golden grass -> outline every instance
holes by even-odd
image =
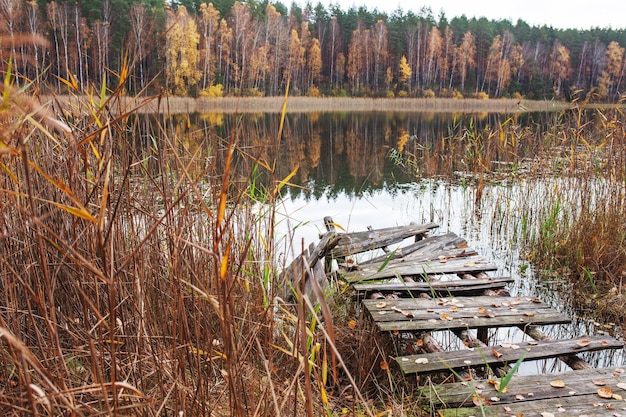
[[[570,108],[571,104],[563,102],[504,99],[495,99],[485,100],[469,98],[465,99],[433,98],[392,98],[290,97],[286,111],[290,113],[309,112],[372,111],[391,112],[419,112],[423,111],[448,113],[452,112],[461,113],[516,113],[530,111],[557,111]],[[282,113],[283,97],[247,97],[193,98],[172,96],[162,97],[162,101],[155,100],[139,107],[136,111],[143,113],[165,112],[169,114],[186,113]],[[81,110],[78,99],[71,96],[44,96],[41,101],[46,102],[54,101],[61,103],[61,108]],[[124,97],[119,99],[129,108],[131,102],[136,102],[142,99],[128,97]]]
[[[278,178],[271,163],[256,157],[254,148],[235,156],[240,131],[216,143],[206,137],[190,148],[166,115],[139,116],[137,108],[151,101],[127,100],[118,90],[96,96],[77,92],[70,105],[55,97],[50,108],[10,87],[8,80],[0,126],[0,306],[0,410],[2,414],[57,415],[232,415],[239,416],[322,415],[334,411],[335,397],[350,385],[350,398],[341,402],[363,415],[374,415],[362,394],[328,331],[333,318],[326,314],[324,328],[307,298],[297,297],[297,307],[284,304],[277,295],[283,293],[274,258],[274,200],[288,178]],[[253,174],[262,170],[268,182],[251,190]],[[248,171],[236,168],[242,162],[253,167]]]

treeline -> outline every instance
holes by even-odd
[[[561,99],[584,98],[615,102],[624,93],[626,62],[622,45],[626,45],[626,29],[561,30],[546,26],[532,27],[520,19],[516,22],[458,17],[449,19],[443,14],[435,18],[428,8],[416,13],[399,9],[391,14],[354,7],[345,11],[336,6],[308,5],[303,8],[295,4],[288,8],[279,2],[222,0],[209,4],[189,0],[172,4],[157,0],[140,1],[116,0],[55,1],[0,0],[0,60],[4,69],[11,67],[17,84],[35,83],[41,91],[65,92],[68,88],[87,89],[104,85],[111,89],[122,78],[130,94],[164,91],[179,95],[206,96],[237,95],[256,96],[284,94],[288,81],[292,95],[328,96],[417,97],[524,97],[532,99]]]

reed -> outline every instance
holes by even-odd
[[[562,122],[546,135],[547,151],[533,162],[541,176],[523,181],[519,198],[523,224],[518,229],[524,231],[519,237],[531,260],[541,269],[552,271],[565,278],[571,283],[574,304],[603,318],[623,322],[625,305],[623,281],[626,276],[624,265],[626,261],[626,200],[626,119],[624,113],[618,109],[596,110],[585,116],[580,108],[564,115]]]
[[[410,140],[401,147],[390,149],[387,156],[393,164],[413,176],[428,177],[436,173],[460,182],[464,187],[474,193],[474,212],[480,222],[482,197],[485,184],[498,184],[503,196],[494,210],[492,232],[506,237],[512,245],[519,246],[533,264],[546,275],[563,277],[572,289],[574,304],[606,319],[622,322],[626,317],[624,288],[626,253],[626,117],[621,106],[589,109],[582,103],[576,107],[553,114],[548,128],[542,129],[532,123],[532,117],[523,125],[515,115],[499,123],[474,123],[475,117],[464,124],[457,120],[450,125],[448,135],[428,146]],[[419,161],[416,166],[410,166],[408,161]]]
[[[53,100],[50,108],[41,104],[36,96],[13,87],[13,75],[8,67],[2,88],[3,98],[0,116],[0,360],[0,409],[3,415],[210,415],[263,416],[333,414],[341,380],[351,385],[351,400],[342,402],[363,415],[373,415],[332,336],[332,318],[301,296],[294,307],[280,300],[282,286],[275,261],[274,212],[277,196],[290,177],[280,178],[275,168],[280,136],[272,149],[239,147],[244,132],[237,130],[225,139],[179,127],[188,123],[184,116],[169,116],[165,97],[129,100],[123,93],[128,68],[121,68],[116,89],[104,85],[97,91],[80,91],[74,80],[62,80],[73,95],[71,105]],[[158,115],[141,115],[137,110],[148,103],[162,110]]]

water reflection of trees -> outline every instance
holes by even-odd
[[[224,157],[220,150],[225,150],[232,138],[237,148],[234,175],[246,182],[257,163],[258,181],[279,181],[297,168],[296,174],[289,182],[295,185],[290,193],[296,197],[301,193],[309,198],[330,197],[342,192],[351,195],[371,192],[414,180],[418,177],[439,177],[450,178],[459,172],[478,174],[512,168],[521,161],[532,158],[547,145],[545,139],[550,127],[560,122],[557,113],[501,115],[497,114],[469,114],[360,112],[337,113],[303,113],[286,115],[282,134],[279,140],[280,115],[270,114],[219,115],[213,114],[172,116],[164,123],[172,123],[177,136],[173,142],[182,158],[187,160],[191,172],[201,173],[208,163],[222,165]],[[150,140],[142,140],[143,145],[150,147]],[[267,173],[275,167],[274,175]]]

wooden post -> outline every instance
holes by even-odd
[[[477,329],[477,339],[481,342],[486,345],[488,345],[489,341],[488,330],[490,329],[483,327]]]
[[[325,216],[323,220],[324,221],[324,225],[327,231],[330,232],[335,232],[336,230],[333,219],[329,216]]]
[[[457,330],[453,333],[460,339],[470,348],[479,347],[486,350],[489,346],[480,340],[472,336],[468,330]],[[499,377],[503,377],[509,371],[510,367],[508,365],[503,367],[493,367],[492,369],[495,375]]]
[[[572,369],[575,370],[591,369],[594,368],[592,365],[575,355],[564,355],[557,358],[562,361]],[[554,340],[542,332],[536,327],[534,326],[519,326],[521,330],[535,340],[548,341]]]
[[[333,259],[331,251],[328,251],[324,258],[324,270],[326,274],[331,274],[333,269],[332,265]],[[328,233],[336,233],[336,228],[334,222],[331,216],[325,216],[323,219],[324,225]]]

